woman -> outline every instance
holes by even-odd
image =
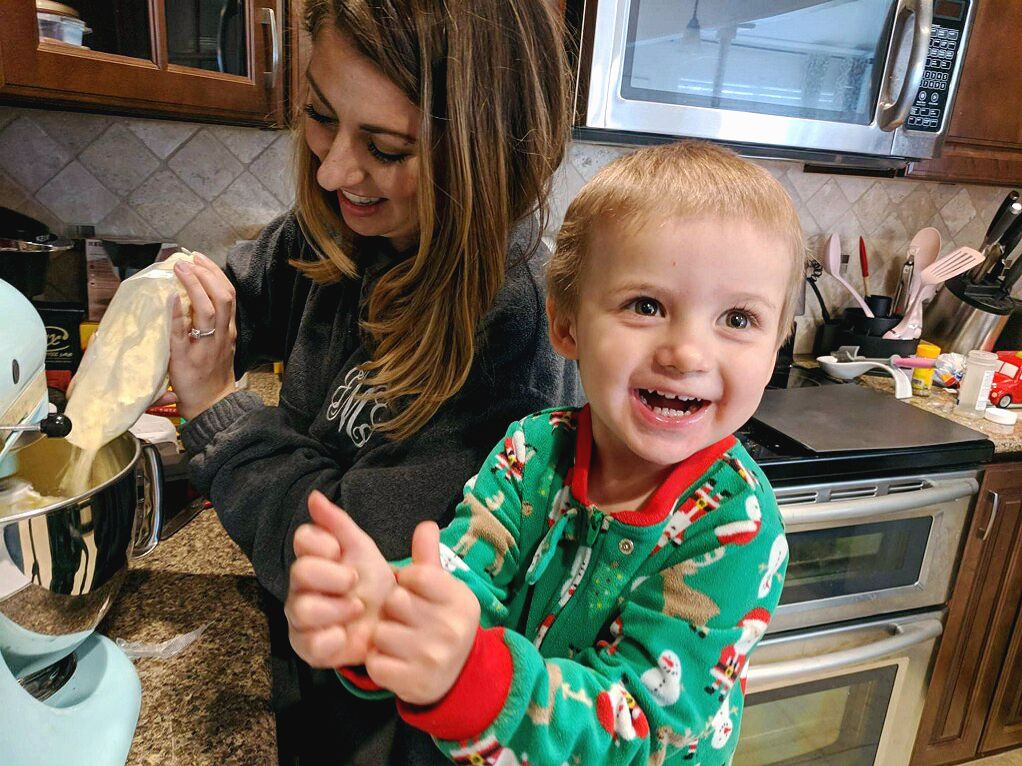
[[[212,499],[225,529],[251,559],[259,581],[279,603],[285,598],[294,529],[307,520],[306,495],[318,488],[353,515],[390,559],[407,555],[414,526],[423,519],[444,519],[464,484],[510,421],[537,409],[578,400],[575,371],[565,367],[549,346],[543,311],[540,234],[549,179],[562,158],[568,131],[567,87],[559,22],[550,3],[532,0],[306,0],[303,20],[312,42],[303,119],[299,121],[298,185],[295,209],[268,227],[253,246],[230,253],[226,276],[205,258],[178,271],[191,296],[191,316],[176,310],[170,374],[182,414],[189,420],[182,433],[195,485]],[[306,727],[309,742],[347,716],[349,729],[337,729],[330,760],[340,762],[353,734],[368,729],[365,703],[346,699],[334,678],[309,676],[301,669],[303,705],[291,717]],[[267,407],[252,393],[234,391],[234,374],[267,357],[286,360],[279,407]],[[278,709],[293,704],[286,665],[295,661],[284,635],[276,635],[275,699]],[[443,762],[431,744],[403,731],[392,758],[397,762]],[[284,624],[275,602],[270,624]],[[334,713],[312,724],[326,704]]]

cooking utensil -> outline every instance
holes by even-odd
[[[860,265],[864,289],[864,297],[868,299],[870,297],[869,278],[869,273],[868,258],[864,240],[860,235],[859,240],[859,253]]]
[[[828,239],[822,263],[825,270],[841,284],[849,292],[869,318],[874,318],[873,312],[858,293],[840,273],[842,255],[841,250],[840,237],[836,234],[831,234]]]
[[[823,272],[823,268],[821,263],[815,259],[809,259],[807,266],[808,273],[805,278],[816,297],[820,308],[822,320],[829,325],[831,318],[822,295],[816,284],[816,282]]]
[[[1005,199],[992,220],[989,226],[980,249],[984,257],[983,264],[970,272],[970,277],[975,281],[980,281],[994,269],[999,260],[999,256],[994,251],[994,246],[1000,241],[1007,231],[1019,218],[1022,213],[1022,202],[1018,201],[1019,192],[1013,191]]]
[[[980,252],[972,248],[962,247],[935,262],[919,274],[920,286],[911,297],[908,309],[900,324],[883,335],[885,339],[900,339],[917,337],[922,325],[921,298],[923,287],[933,286],[965,272],[982,261],[983,257]]]
[[[909,376],[903,371],[887,363],[874,360],[862,360],[846,362],[839,361],[833,356],[819,356],[817,360],[825,372],[832,377],[842,380],[853,380],[871,369],[881,369],[891,375],[895,383],[895,397],[899,399],[911,398],[911,381]]]
[[[918,274],[937,260],[940,252],[942,242],[940,232],[932,227],[925,227],[916,233],[909,245],[907,262],[903,267],[892,314],[904,316],[907,309],[911,294],[918,281]]]
[[[1000,239],[1000,244],[1003,249],[1003,253],[1001,257],[1001,262],[1007,262],[1022,238],[1022,215],[1019,215]],[[1010,283],[1004,291],[1006,295],[1011,289]],[[1002,281],[1002,285],[1008,282],[1007,275]],[[1017,256],[1011,265],[1014,266],[1019,259]],[[1016,281],[1018,277],[1017,271],[1014,278]]]

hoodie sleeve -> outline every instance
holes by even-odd
[[[236,326],[238,334],[235,352],[235,373],[238,378],[256,364],[284,359],[289,334],[295,321],[293,307],[302,305],[309,288],[309,280],[300,276],[288,260],[301,258],[306,246],[294,214],[288,212],[267,225],[256,240],[239,244],[228,253],[224,270],[236,290]]]
[[[748,656],[765,631],[780,594],[785,560],[766,575],[764,567],[783,536],[778,513],[770,513],[753,536],[745,534],[722,544],[719,529],[748,523],[746,502],[775,505],[767,493],[734,497],[713,514],[713,521],[696,526],[650,576],[637,578],[613,615],[615,640],[585,649],[573,658],[545,658],[527,637],[500,627],[482,627],[462,674],[445,698],[428,708],[397,704],[405,720],[433,735],[442,751],[455,762],[505,762],[557,763],[646,764],[672,761],[718,766],[730,763],[738,739],[737,730],[743,707],[743,680]]]

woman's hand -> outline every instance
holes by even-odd
[[[398,584],[386,599],[365,663],[368,674],[375,683],[394,692],[397,697],[410,704],[427,705],[435,703],[444,697],[458,679],[472,649],[479,625],[480,607],[477,598],[467,586],[442,568],[439,555],[439,531],[434,522],[423,522],[416,529],[412,545],[412,564],[397,571]]]
[[[318,491],[313,491],[308,502],[313,523],[300,526],[295,532],[294,547],[297,557],[290,571],[289,590],[284,609],[289,625],[289,639],[297,654],[312,667],[329,668],[363,664],[383,603],[395,586],[395,578],[390,566],[371,539],[350,517]]]
[[[172,318],[169,371],[170,381],[176,395],[180,414],[187,419],[193,418],[235,390],[234,355],[237,334],[235,324],[235,289],[220,268],[205,256],[195,252],[194,265],[183,262],[175,265],[175,272],[188,294],[191,304],[191,317],[184,314],[180,300],[175,300]],[[193,328],[201,332],[214,331],[210,335],[195,338],[189,334]]]

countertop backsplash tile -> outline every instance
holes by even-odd
[[[160,237],[203,252],[221,263],[236,240],[249,239],[293,202],[292,137],[288,132],[0,106],[0,203],[38,219],[60,233],[77,224],[93,224],[98,235]],[[977,247],[998,204],[1008,190],[1003,188],[803,172],[799,162],[758,161],[787,189],[799,210],[810,254],[818,255],[828,233],[837,231],[848,253],[857,253],[857,236],[864,236],[870,255],[872,292],[893,292],[911,236],[922,226],[933,226],[942,233],[944,254],[960,244]],[[551,242],[574,195],[598,169],[631,148],[575,141],[553,182],[547,240]],[[806,315],[798,319],[797,352],[809,352],[814,327],[820,320],[819,307],[810,292],[806,302]],[[832,312],[852,302],[835,281],[824,274],[818,283]],[[857,287],[861,287],[856,258],[852,258],[849,279]]]

